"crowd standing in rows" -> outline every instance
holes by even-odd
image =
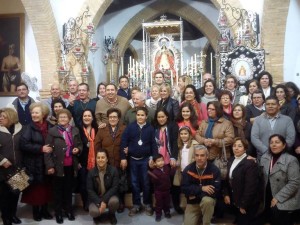
[[[176,213],[184,215],[184,225],[196,225],[202,220],[203,225],[208,225],[216,217],[222,217],[225,211],[231,211],[235,216],[235,223],[239,225],[259,225],[268,222],[274,225],[291,225],[297,216],[295,212],[300,209],[300,173],[299,169],[300,149],[300,99],[298,86],[291,82],[273,87],[272,75],[264,70],[256,79],[247,81],[245,95],[238,90],[238,82],[235,76],[228,75],[224,81],[224,88],[218,89],[212,75],[207,73],[203,75],[202,86],[197,90],[187,75],[179,77],[178,88],[164,82],[164,74],[159,71],[153,77],[154,83],[148,96],[137,87],[130,88],[129,79],[125,76],[119,77],[119,88],[114,84],[101,82],[97,88],[97,97],[91,98],[89,85],[72,80],[68,83],[68,93],[63,94],[58,84],[53,84],[50,91],[51,97],[42,102],[35,103],[29,96],[28,86],[23,82],[16,87],[18,97],[10,104],[0,111],[0,184],[1,214],[4,225],[18,224],[22,222],[17,216],[17,206],[20,193],[12,192],[6,182],[7,177],[16,167],[24,167],[33,179],[32,183],[22,194],[21,202],[32,205],[32,216],[35,221],[48,220],[53,218],[48,208],[48,203],[53,201],[55,219],[58,224],[64,223],[64,215],[71,221],[76,219],[72,205],[72,192],[80,193],[84,209],[96,220],[107,211],[111,224],[117,224],[116,212],[123,213],[125,205],[125,194],[131,191],[133,207],[129,210],[129,217],[145,211],[151,217],[155,210],[155,222],[171,217],[170,205],[171,201]],[[228,159],[227,176],[223,178],[215,162],[221,156],[223,151]],[[181,208],[180,193],[185,195],[187,203],[185,209]],[[154,193],[155,205],[151,199]]]

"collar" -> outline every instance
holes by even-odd
[[[266,115],[267,119],[276,119],[280,117],[280,113],[276,113],[278,114],[273,117],[269,116],[266,112]]]
[[[137,124],[140,128],[140,129],[144,128],[142,127],[146,125],[146,122],[142,124],[137,123]]]
[[[234,156],[234,158],[238,160],[242,160],[243,158],[247,156],[247,154],[245,152],[244,154],[238,157]]]
[[[20,104],[27,105],[30,99],[29,100],[28,96],[26,100],[21,100],[19,97],[18,99],[20,103]]]
[[[107,164],[104,168],[100,168],[97,164],[97,168],[99,172],[106,172],[107,166]]]

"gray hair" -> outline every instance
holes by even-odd
[[[138,92],[134,95],[140,99],[140,100],[145,101],[146,100],[146,96],[145,93],[138,91],[140,92]]]
[[[207,155],[209,154],[209,152],[206,146],[198,144],[197,144],[193,146],[194,148],[194,152],[197,150],[205,150]]]

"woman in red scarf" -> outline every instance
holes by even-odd
[[[232,115],[232,106],[231,104],[233,97],[230,91],[226,90],[222,90],[219,96],[219,102],[221,103],[223,110],[224,114],[223,115],[224,118],[230,120],[230,119]]]

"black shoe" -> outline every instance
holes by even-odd
[[[17,224],[21,224],[22,222],[17,216],[13,216],[11,219],[12,223]]]
[[[84,204],[83,206],[83,210],[87,212],[89,212],[89,208],[88,204]]]
[[[41,209],[41,214],[42,218],[47,219],[45,220],[49,220],[53,219],[53,216],[49,213],[48,208],[48,206],[47,205],[43,205]]]
[[[54,217],[56,217],[56,221],[58,224],[62,224],[63,222],[63,218],[61,214],[58,214]]]
[[[67,213],[66,214],[66,215],[69,221],[74,221],[75,219],[75,217],[73,213],[71,212]]]
[[[110,222],[112,225],[116,225],[117,224],[117,220],[115,214],[114,213],[110,215]]]
[[[3,222],[3,225],[12,225],[12,220],[7,218],[2,218]]]
[[[125,208],[124,204],[120,204],[118,209],[117,210],[118,213],[120,213],[124,212],[124,208]]]
[[[42,218],[40,211],[40,207],[38,206],[34,206],[32,207],[33,211],[33,218],[34,220],[39,222],[40,220],[41,222]]]
[[[175,211],[179,214],[181,215],[185,213],[184,212],[182,208],[180,207],[175,207]]]
[[[171,216],[170,212],[166,212],[168,213],[165,213],[165,218],[171,218]]]
[[[156,216],[155,220],[156,222],[160,222],[161,220],[161,216]]]

